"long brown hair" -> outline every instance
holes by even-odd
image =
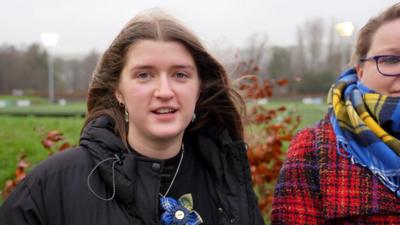
[[[93,119],[101,115],[107,114],[115,119],[115,133],[120,136],[125,144],[128,127],[124,120],[124,108],[119,106],[114,93],[118,85],[120,75],[126,60],[126,55],[130,47],[140,40],[171,41],[177,42],[183,45],[189,51],[195,62],[201,81],[200,95],[196,107],[195,111],[197,118],[194,123],[191,123],[187,129],[194,130],[204,127],[208,123],[227,128],[233,139],[243,139],[243,127],[240,115],[244,110],[245,105],[243,100],[237,92],[230,88],[226,71],[220,63],[208,53],[196,36],[189,30],[172,17],[158,10],[151,10],[138,15],[131,20],[122,30],[117,36],[109,48],[105,51],[94,72],[88,93],[87,106],[88,111],[85,122],[85,126]]]
[[[370,19],[362,28],[359,32],[358,35],[354,52],[352,56],[351,63],[354,67],[360,63],[360,59],[362,59],[366,57],[372,43],[375,34],[378,29],[383,25],[387,23],[400,18],[400,3],[396,3],[381,13],[377,16]]]

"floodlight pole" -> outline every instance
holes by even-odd
[[[54,103],[55,98],[54,95],[54,64],[53,59],[49,51],[48,50],[48,55],[47,53],[48,59],[48,99],[50,103]]]
[[[54,73],[54,62],[50,52],[50,48],[56,46],[59,38],[59,35],[55,33],[41,33],[41,38],[42,42],[47,49],[48,79],[48,100],[51,104],[55,102],[55,87],[54,82],[55,84]]]

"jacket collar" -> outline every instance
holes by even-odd
[[[114,183],[116,187],[115,197],[129,206],[132,206],[134,201],[133,196],[135,177],[134,173],[136,164],[136,156],[128,151],[122,142],[121,138],[114,133],[115,122],[109,115],[103,115],[89,122],[85,128],[80,139],[80,144],[88,150],[95,165],[99,164],[98,171],[101,177],[111,191]],[[226,165],[226,160],[227,154],[235,153],[236,151],[230,151],[232,146],[240,146],[245,143],[242,141],[233,141],[226,129],[222,129],[215,126],[207,126],[197,131],[188,132],[187,135],[194,137],[200,154],[204,162],[209,169],[212,176],[219,180],[223,179]],[[122,161],[115,164],[115,182],[113,179],[112,167],[113,161],[107,161],[103,163],[100,161],[112,157],[116,156]]]
[[[120,137],[118,137],[114,132],[115,121],[110,116],[105,115],[97,118],[89,122],[86,127],[85,127],[80,139],[80,145],[85,147],[88,151],[95,165],[98,165],[98,172],[105,183],[111,190],[115,184],[115,197],[122,201],[128,206],[133,206],[133,198],[134,178],[133,173],[127,171],[134,171],[135,165],[134,154],[123,154],[128,152],[124,146]],[[101,163],[104,159],[116,157],[120,158],[120,162],[116,163],[113,171],[112,168],[113,161],[108,161]],[[113,179],[113,172],[115,173],[115,179]]]

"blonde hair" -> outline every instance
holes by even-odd
[[[400,3],[396,3],[381,13],[377,16],[370,19],[362,28],[359,32],[357,38],[355,47],[350,64],[354,66],[358,65],[360,63],[360,59],[362,59],[366,57],[369,50],[375,34],[378,29],[383,25],[387,23],[400,18]]]

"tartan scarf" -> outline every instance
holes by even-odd
[[[400,98],[382,95],[375,92],[362,84],[358,79],[355,69],[353,68],[346,71],[342,74],[331,88],[328,95],[329,115],[337,140],[337,144],[338,154],[350,158],[351,162],[362,166],[369,169],[383,184],[400,197]]]

